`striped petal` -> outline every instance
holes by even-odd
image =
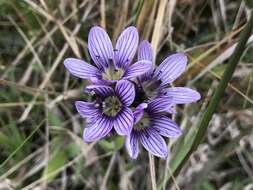
[[[138,157],[139,149],[138,142],[138,138],[137,134],[133,131],[134,132],[130,132],[132,133],[126,137],[126,141],[125,145],[127,149],[128,153],[132,159],[136,159]]]
[[[142,117],[144,113],[144,108],[145,110],[148,106],[148,104],[146,103],[142,103],[138,105],[135,110],[133,114],[134,118],[134,124],[138,123]]]
[[[162,98],[158,98],[154,99],[148,103],[148,107],[147,110],[153,113],[157,113],[161,112],[166,111],[169,106],[170,108],[172,103],[171,100],[168,98],[164,97]]]
[[[143,60],[148,60],[152,62],[153,64],[153,51],[151,45],[148,41],[145,40],[141,42],[139,46],[138,55],[138,61]],[[151,79],[152,78],[153,70],[153,66],[150,70],[140,76],[139,77],[140,81],[146,81]]]
[[[155,129],[149,128],[145,128],[147,129],[143,129],[140,133],[140,141],[146,150],[150,152],[150,153],[154,155],[162,158],[166,158],[168,154],[168,151],[167,146],[165,141]]]
[[[132,130],[133,126],[133,114],[130,108],[126,107],[124,108],[123,108],[121,112],[118,113],[114,121],[114,128],[117,133],[117,134],[122,135],[129,135]]]
[[[112,81],[100,79],[93,77],[91,78],[90,79],[91,83],[95,85],[105,85],[109,86],[115,83],[116,82]]]
[[[113,58],[113,47],[110,39],[108,35],[104,29],[98,26],[94,26],[90,31],[88,37],[88,47],[91,57],[98,68],[103,69],[104,67],[108,67],[110,60],[114,59]]]
[[[132,82],[130,82],[126,80],[121,80],[117,82],[115,91],[116,91],[117,96],[119,97],[122,103],[126,106],[130,106],[133,102],[135,98],[135,88]]]
[[[178,126],[174,121],[165,116],[160,116],[162,117],[157,117],[152,120],[153,122],[153,127],[157,130],[160,135],[167,137],[177,137],[181,135],[182,133],[181,129]]]
[[[123,78],[127,79],[132,78],[143,75],[144,74],[152,69],[152,62],[150,61],[144,60],[140,60],[142,61],[139,61],[129,67],[126,71],[123,76]]]
[[[201,97],[199,93],[196,91],[189,88],[183,87],[171,87],[173,88],[169,88],[166,92],[165,95],[172,99],[172,103],[177,104],[185,104],[194,102],[198,101]]]
[[[126,68],[130,65],[133,58],[136,52],[138,44],[139,39],[138,32],[136,28],[132,26],[126,28],[120,35],[116,43],[115,60],[118,67],[122,68]]]
[[[108,134],[109,134],[113,127],[113,123],[111,119],[107,117],[101,117],[94,123],[93,121],[93,125],[88,127],[84,129],[83,138],[85,142],[91,142],[99,140],[106,136]]]
[[[174,105],[167,107],[164,111],[168,113],[173,115],[177,113],[176,109]]]
[[[187,62],[187,58],[184,54],[180,53],[175,53],[177,54],[174,54],[165,59],[158,67],[155,71],[154,76],[157,80],[161,80],[162,82],[161,86],[162,85],[165,85],[171,83],[175,80],[184,72]]]
[[[93,92],[98,95],[102,97],[106,97],[114,94],[114,90],[109,86],[101,85],[89,85],[84,89],[88,92]]]
[[[153,51],[151,45],[148,41],[145,40],[141,42],[139,46],[138,53],[138,60],[148,60],[152,62],[153,62]]]
[[[68,58],[64,60],[64,64],[66,68],[72,75],[77,77],[80,78],[85,79],[89,79],[93,77],[96,78],[101,78],[101,71],[100,71],[95,67],[81,60],[73,58]]]
[[[96,116],[100,115],[100,113],[99,109],[95,107],[94,103],[87,102],[81,101],[76,101],[75,104],[75,106],[80,115],[84,118],[96,117]]]

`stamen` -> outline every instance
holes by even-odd
[[[162,71],[160,70],[157,75],[159,77],[162,73]]]
[[[122,69],[118,68],[117,67],[115,64],[113,59],[109,59],[109,64],[107,68],[106,68],[104,73],[102,74],[102,78],[105,80],[118,80],[123,76],[124,72]]]
[[[139,121],[134,127],[136,130],[145,129],[143,128],[149,127],[151,123],[150,118],[150,117],[147,112],[144,112],[143,116],[142,117]]]
[[[153,97],[159,94],[160,91],[158,89],[162,82],[163,81],[159,80],[153,79],[154,80],[144,82],[143,84],[143,88],[145,93],[148,97]]]
[[[96,94],[94,90],[93,89],[90,93],[92,96]]]
[[[103,113],[107,115],[108,116],[114,117],[115,116],[121,111],[122,106],[120,101],[116,96],[112,96],[107,98],[102,102],[102,105]]]

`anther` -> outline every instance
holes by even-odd
[[[162,71],[160,70],[157,75],[158,76],[160,76],[162,73]]]

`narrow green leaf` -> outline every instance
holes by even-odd
[[[67,159],[66,155],[64,151],[58,151],[48,163],[48,164],[43,173],[42,179],[47,179],[48,182],[52,181],[56,176],[57,174],[58,173],[54,171],[56,171],[60,168],[66,163]],[[55,174],[52,174],[53,173]]]
[[[217,88],[208,105],[207,109],[204,113],[202,117],[195,128],[197,132],[196,135],[193,135],[192,139],[194,139],[192,143],[191,148],[185,152],[184,151],[185,156],[180,155],[181,159],[178,163],[178,160],[176,166],[172,171],[174,176],[176,176],[180,171],[191,155],[198,147],[199,145],[202,141],[206,132],[209,123],[220,101],[229,82],[242,55],[249,37],[250,37],[253,26],[253,15],[251,10],[251,15],[250,19],[241,34],[239,42],[234,52],[229,61]],[[165,180],[166,182],[171,177],[169,174]],[[160,190],[162,187],[162,183],[161,181],[159,188]]]
[[[60,118],[51,111],[48,111],[48,119],[49,125],[56,126],[60,126],[61,125],[61,121]]]

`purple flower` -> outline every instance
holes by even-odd
[[[130,156],[134,159],[136,159],[138,155],[139,150],[138,141],[142,144],[145,149],[154,155],[160,157],[164,158],[168,155],[167,145],[165,141],[162,136],[167,137],[177,137],[182,134],[181,130],[176,123],[169,118],[166,113],[167,108],[171,106],[171,102],[166,98],[157,98],[152,100],[148,103],[141,103],[135,110],[133,114],[134,116],[134,127],[131,133],[126,138],[126,147]]]
[[[82,117],[86,119],[86,122],[88,127],[84,129],[83,137],[86,142],[90,142],[99,140],[107,135],[114,128],[118,135],[129,135],[132,129],[134,119],[132,110],[128,107],[133,103],[135,96],[135,92],[134,85],[130,82],[126,80],[121,80],[116,83],[115,89],[109,86],[101,85],[90,85],[86,87],[86,91],[94,94],[95,100],[92,102],[77,101],[75,104],[77,110]]]
[[[151,99],[156,97],[165,96],[171,99],[171,104],[182,104],[191,103],[196,101],[200,99],[200,94],[196,91],[189,88],[183,87],[172,87],[168,88],[170,83],[176,80],[184,71],[186,67],[187,63],[187,57],[182,53],[176,53],[171,55],[164,60],[157,68],[153,67],[148,72],[144,74],[139,77],[141,87],[140,87],[148,98]],[[138,54],[138,61],[145,60],[149,60],[153,63],[153,54],[151,46],[148,41],[142,41],[140,44]]]
[[[142,99],[148,103],[142,103],[137,106],[133,114],[134,116],[134,126],[132,132],[127,136],[125,144],[129,154],[133,159],[137,158],[139,150],[138,141],[140,141],[144,148],[154,155],[160,157],[164,158],[168,155],[167,145],[163,137],[177,137],[182,134],[181,130],[175,122],[169,118],[169,115],[176,113],[173,106],[176,104],[184,104],[194,102],[200,99],[200,95],[198,92],[186,87],[170,87],[169,84],[176,80],[184,71],[187,63],[187,57],[181,53],[176,53],[166,58],[157,68],[153,67],[147,72],[139,77],[139,86],[137,94],[144,94],[145,98]],[[140,45],[138,55],[138,60],[149,60],[153,63],[153,55],[151,46],[147,41],[143,41]]]
[[[95,66],[89,64],[81,60],[73,58],[69,58],[65,59],[64,64],[68,71],[73,75],[79,78],[88,79],[98,84],[107,84],[113,83],[121,79],[129,79],[143,74],[151,68],[152,64],[149,60],[141,60],[131,65],[133,59],[137,49],[138,45],[139,38],[137,30],[135,27],[131,26],[125,29],[120,35],[116,43],[115,49],[113,49],[112,43],[108,35],[105,30],[98,26],[94,26],[90,31],[88,37],[88,49]]]
[[[168,150],[164,137],[178,137],[182,132],[176,123],[170,119],[170,114],[176,114],[174,107],[177,104],[184,104],[194,102],[200,99],[200,95],[198,92],[186,87],[171,87],[170,84],[178,78],[184,72],[187,62],[187,57],[181,53],[174,54],[166,58],[158,67],[152,66],[154,60],[151,45],[146,41],[141,42],[138,53],[138,62],[131,64],[135,55],[139,40],[138,33],[135,27],[128,27],[121,33],[117,41],[114,49],[107,33],[101,27],[95,26],[90,30],[88,38],[88,47],[90,54],[95,66],[78,59],[70,58],[65,59],[64,64],[68,71],[73,75],[80,78],[90,80],[93,84],[86,86],[86,92],[92,94],[92,102],[77,101],[75,104],[77,110],[86,121],[87,126],[84,130],[83,137],[86,142],[98,141],[106,136],[114,130],[118,135],[126,135],[126,147],[130,156],[135,159],[138,155],[140,142],[146,150],[156,156],[164,158],[168,155]],[[128,80],[137,77],[137,80]]]

